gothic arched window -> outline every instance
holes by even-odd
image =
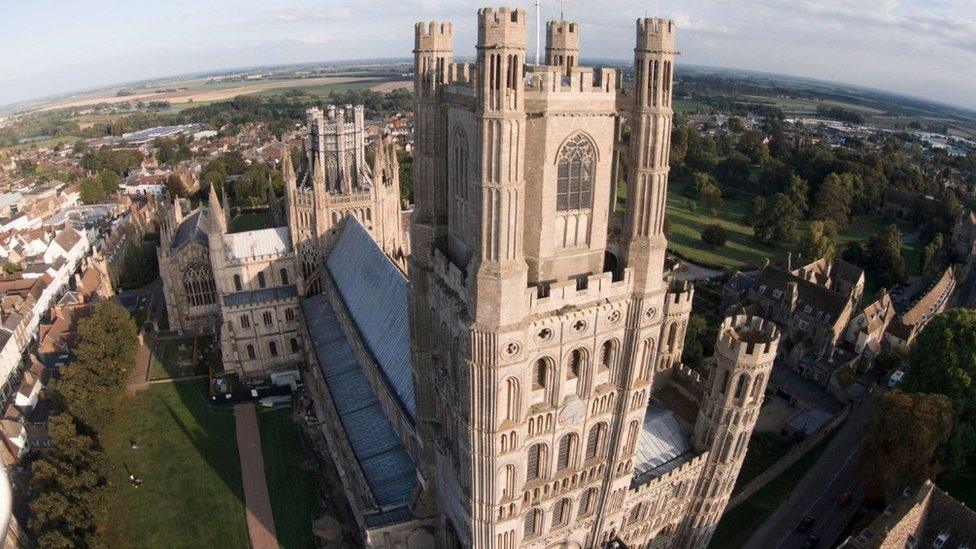
[[[269,343],[269,352],[271,356],[276,356],[278,355],[278,351],[276,342],[272,341],[270,342]]]
[[[563,470],[573,465],[574,460],[578,443],[578,436],[572,432],[563,436],[560,442],[558,450],[557,470]]]
[[[246,347],[247,354],[249,359],[255,359],[256,357],[255,349],[253,345],[249,344]]]
[[[524,520],[524,528],[523,537],[527,538],[541,534],[542,526],[542,511],[538,509],[530,509],[526,514]]]
[[[235,290],[236,291],[242,291],[242,283],[240,275],[236,274],[234,276],[233,274],[233,279]]]
[[[291,338],[290,341],[291,352],[296,353],[300,351],[300,346],[298,340],[295,338]]]
[[[468,197],[468,182],[469,178],[468,161],[468,145],[463,132],[459,126],[454,132],[451,140],[449,165],[450,197],[451,202],[450,221],[454,229],[462,229],[464,225],[465,215]]]
[[[210,305],[215,303],[215,297],[216,293],[215,286],[211,271],[209,267],[200,263],[194,263],[187,268],[183,274],[183,285],[188,302],[192,306]]]
[[[557,185],[557,211],[565,211],[586,209],[590,208],[596,153],[591,141],[582,134],[577,134],[564,144],[558,156]]]
[[[596,499],[597,489],[591,487],[582,494],[579,501],[578,512],[578,517],[582,518],[592,513]]]
[[[280,279],[281,285],[288,285],[289,283],[288,277],[288,273],[287,269],[281,267],[280,272]]]
[[[265,276],[263,272],[259,272],[257,276],[258,282],[258,284],[260,288],[264,288],[266,287],[266,283]]]
[[[585,454],[585,459],[590,459],[598,456],[602,457],[607,426],[606,423],[601,422],[590,429],[587,440],[587,444]]]
[[[531,446],[528,452],[527,469],[526,474],[527,480],[532,480],[544,476],[545,462],[547,458],[547,450],[545,444],[539,443]]]

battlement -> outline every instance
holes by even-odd
[[[667,296],[667,305],[690,305],[693,299],[694,287],[690,281],[671,278],[666,282],[668,283]]]
[[[640,50],[673,52],[675,45],[675,40],[676,26],[674,21],[661,18],[645,18],[637,20],[636,31],[636,49]]]
[[[579,50],[579,26],[577,23],[568,21],[548,21],[546,25],[546,48],[550,49]]]
[[[616,69],[580,67],[576,67],[570,70],[568,77],[563,73],[561,67],[543,66],[527,66],[527,71],[525,88],[527,92],[532,92],[544,94],[559,93],[594,93],[615,95],[618,78]]]
[[[451,22],[443,22],[432,21],[428,22],[418,22],[415,26],[415,53],[421,51],[450,51],[452,47],[453,31]]]
[[[502,7],[500,8],[485,8],[478,10],[478,38],[477,44],[479,48],[488,47],[503,47],[524,48],[527,19],[525,10]]]
[[[575,280],[570,280],[552,283],[548,289],[548,296],[540,298],[538,288],[532,287],[526,289],[526,297],[528,301],[529,314],[549,314],[567,306],[574,306],[578,307],[598,300],[628,296],[632,289],[633,279],[633,272],[628,268],[623,271],[623,280],[613,281],[613,273],[606,272],[589,276],[585,279],[585,283],[580,283]]]
[[[754,361],[772,360],[775,356],[780,334],[777,326],[772,322],[757,316],[743,315],[736,315],[725,319],[720,328],[716,350],[723,356],[732,360],[738,360],[749,356]]]
[[[328,105],[324,111],[319,107],[308,108],[306,112],[310,133],[325,133],[341,131],[347,131],[351,129],[361,130],[364,126],[364,106],[347,104],[341,107],[334,105]]]

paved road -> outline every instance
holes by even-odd
[[[832,440],[820,458],[797,485],[789,497],[760,527],[745,545],[747,549],[783,549],[799,547],[809,533],[816,533],[822,537],[819,547],[831,547],[837,539],[863,499],[863,492],[857,481],[858,458],[862,434],[867,422],[869,405],[866,401],[853,411]],[[817,518],[812,529],[806,534],[800,534],[794,530],[805,515],[811,515]],[[839,507],[836,502],[841,493],[851,489],[854,498],[846,507]]]

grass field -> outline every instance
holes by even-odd
[[[689,261],[708,267],[723,269],[737,269],[760,266],[765,258],[775,261],[782,260],[792,248],[786,245],[764,244],[754,237],[752,228],[746,223],[751,207],[751,201],[747,199],[726,199],[722,208],[713,219],[699,204],[697,200],[669,191],[668,195],[667,212],[670,228],[668,247],[671,252]],[[839,233],[837,248],[839,254],[848,242],[865,242],[886,224],[881,215],[865,215],[857,218]],[[716,222],[725,229],[728,239],[724,247],[711,247],[703,243],[700,238],[701,231],[708,225]],[[917,244],[902,244],[902,251],[909,275],[919,274],[919,260],[922,245]],[[798,224],[798,238],[808,227],[807,221]],[[914,229],[903,224],[900,228],[904,236]]]
[[[671,252],[687,260],[701,265],[716,268],[738,268],[761,265],[765,257],[775,261],[784,256],[789,249],[784,246],[766,245],[753,237],[753,228],[744,223],[751,207],[749,200],[739,199],[735,200],[727,199],[715,218],[710,217],[706,211],[698,205],[698,201],[669,191],[667,202],[667,212],[670,228],[668,247]],[[725,246],[713,248],[704,244],[700,239],[701,232],[708,224],[717,223],[725,229],[728,239]]]
[[[713,548],[742,547],[759,526],[769,517],[790,494],[806,472],[819,458],[835,433],[831,433],[796,462],[751,497],[724,515],[719,523],[709,546]]]
[[[256,211],[254,212],[248,212],[237,215],[231,221],[229,229],[231,233],[235,233],[263,229],[269,227],[269,217],[267,211]]]
[[[312,524],[319,512],[313,475],[306,467],[306,460],[301,443],[298,425],[292,420],[292,408],[271,410],[258,410],[258,419],[268,487],[271,500],[276,532],[280,546],[287,549],[310,548],[314,547]]]
[[[266,97],[278,95],[282,95],[290,91],[299,90],[314,96],[325,98],[335,92],[341,92],[349,90],[372,88],[387,82],[392,82],[401,81],[401,78],[387,80],[383,79],[374,79],[321,85],[301,86],[299,80],[294,87],[272,89],[259,92],[254,95],[262,97]]]
[[[194,337],[184,337],[167,338],[157,340],[154,347],[150,373],[150,380],[182,377],[191,375],[208,373],[207,366],[213,365],[216,371],[221,371],[217,355],[215,342],[209,337],[200,337],[197,341],[199,352],[203,353],[202,361],[197,369],[193,361]]]
[[[117,410],[118,421],[100,437],[110,469],[110,483],[105,522],[102,532],[104,543],[110,547],[202,547],[249,548],[245,518],[239,461],[235,435],[235,423],[232,408],[214,408],[208,403],[206,381],[185,381],[150,386],[136,395],[124,398]],[[144,484],[134,489],[129,482],[129,471],[140,476]],[[140,447],[137,451],[130,448],[130,440],[136,441]]]

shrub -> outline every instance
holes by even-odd
[[[710,224],[704,228],[701,234],[701,239],[703,243],[713,247],[720,247],[725,245],[727,238],[726,232],[722,226],[718,224]]]

